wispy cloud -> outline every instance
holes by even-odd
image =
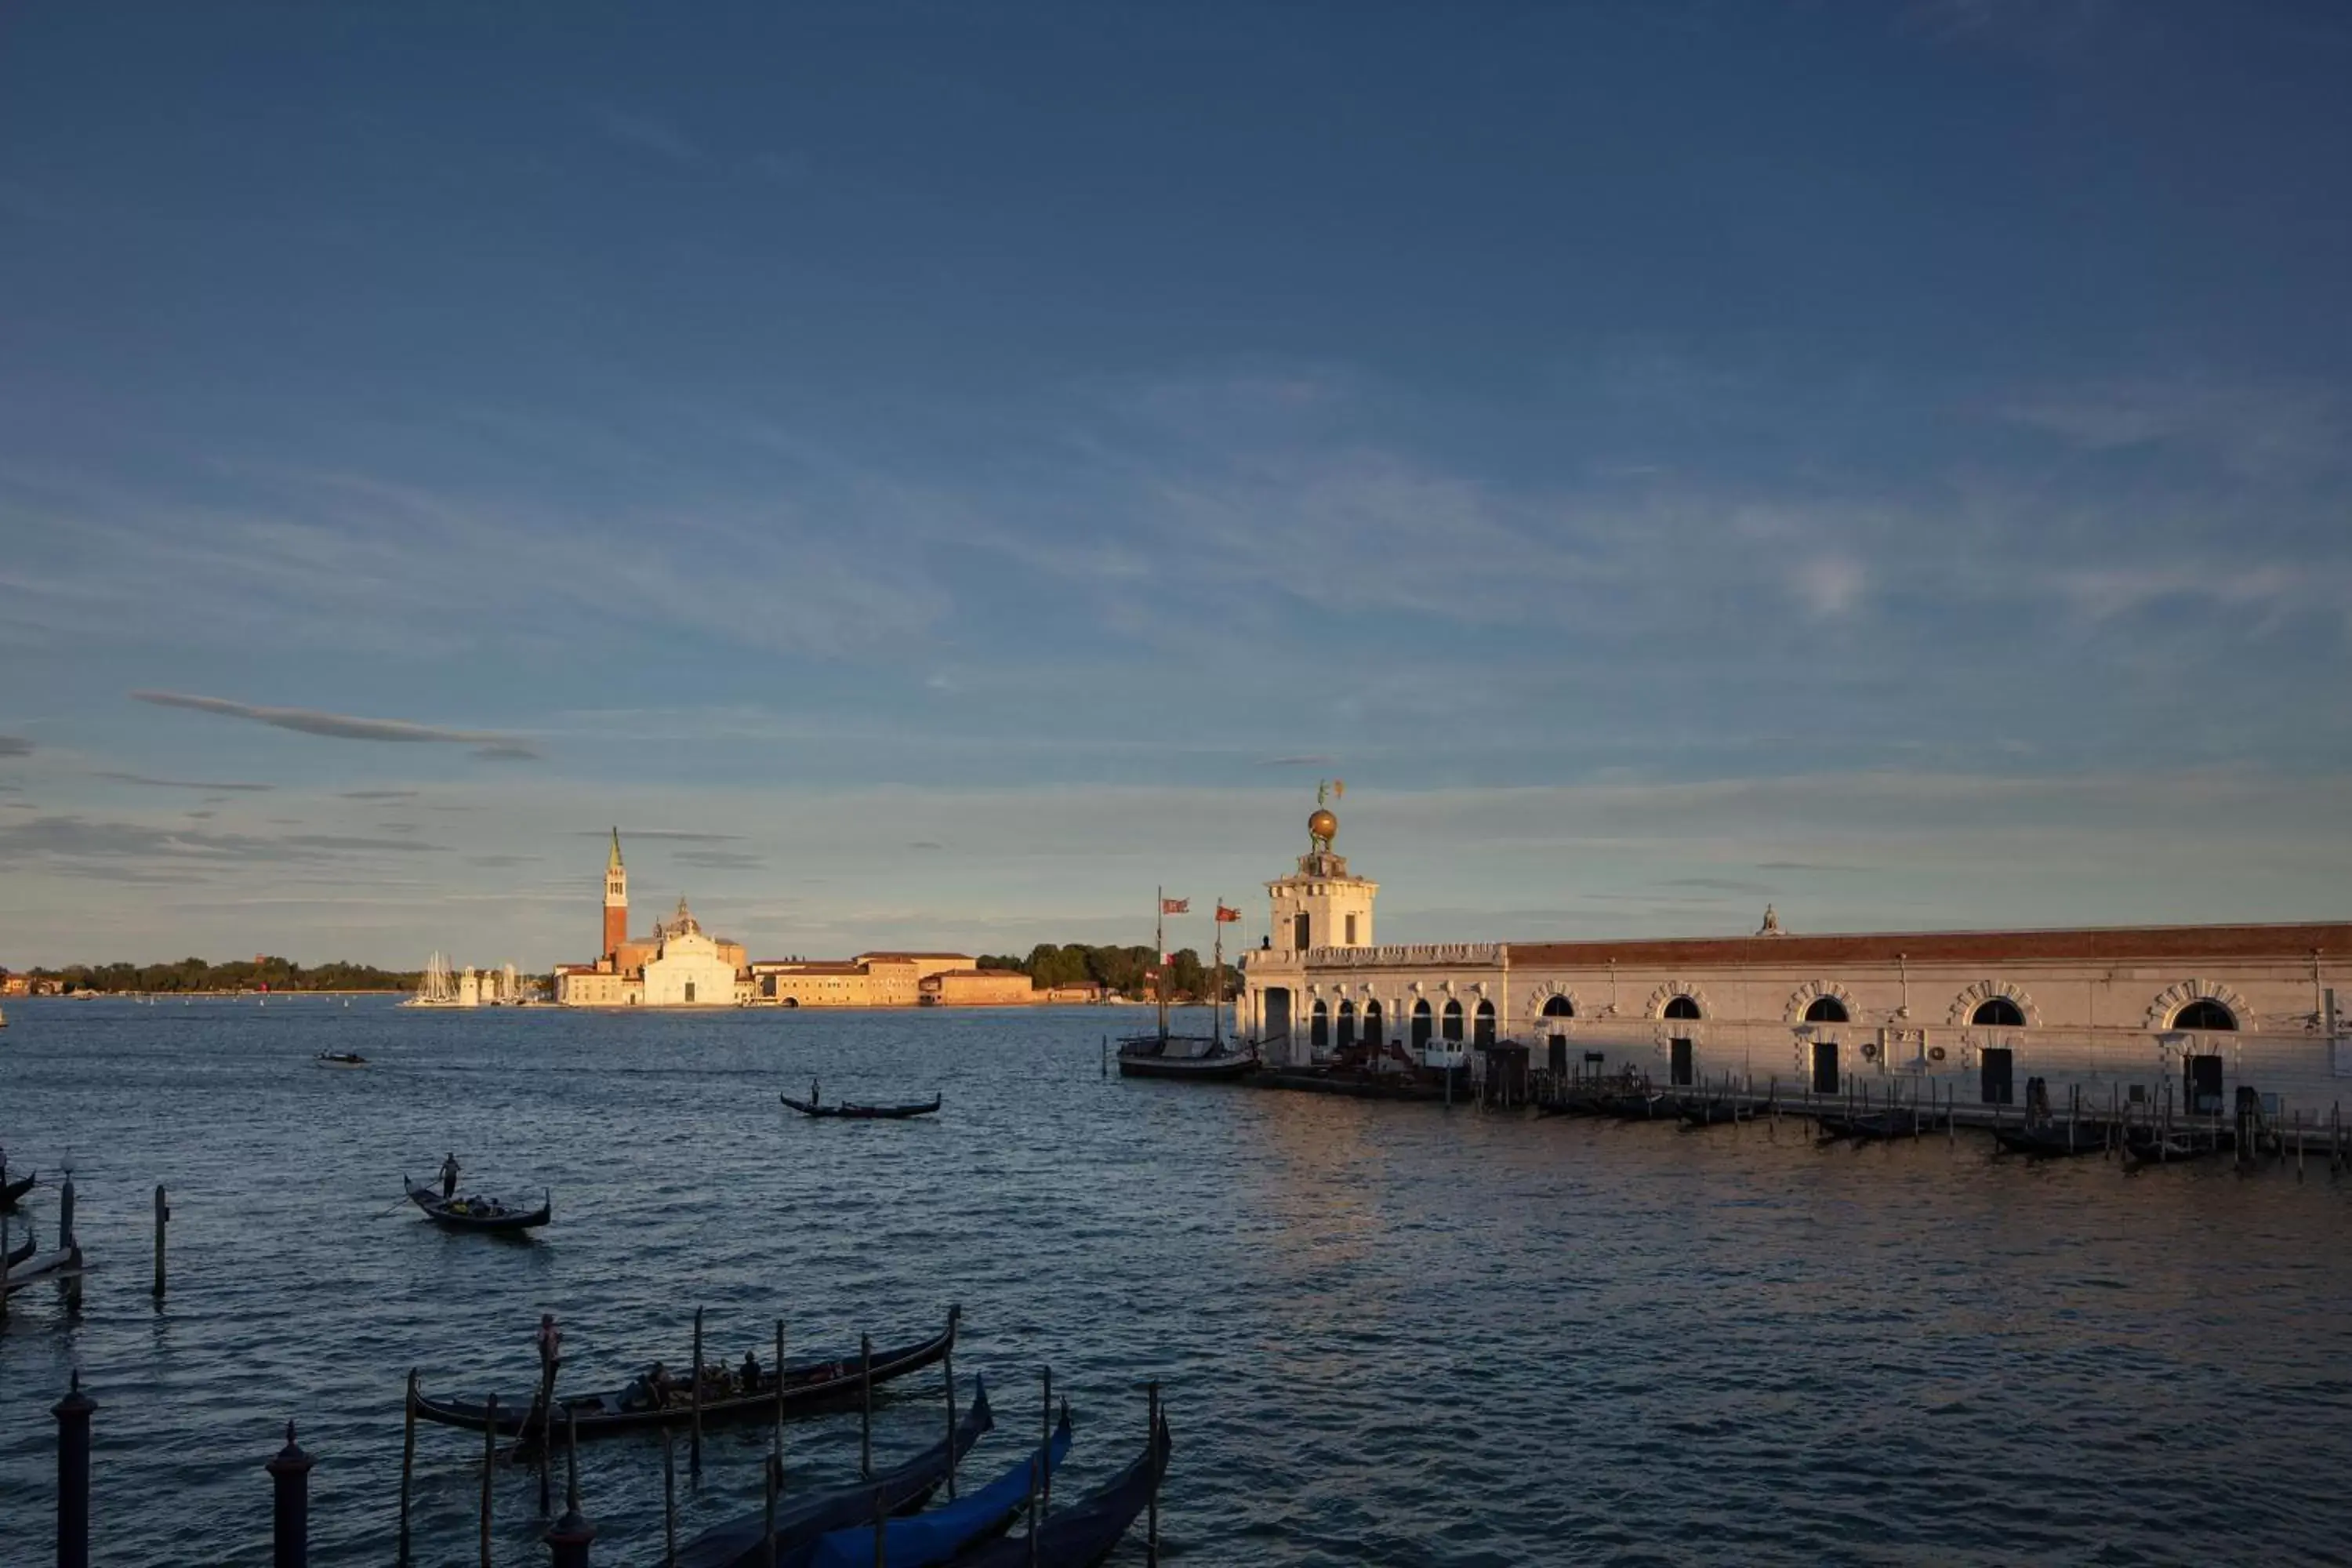
[[[341,792],[341,798],[363,801],[390,801],[415,798],[422,792],[413,788],[383,788],[356,790]]]
[[[685,133],[670,122],[656,116],[604,107],[595,112],[596,122],[609,140],[624,147],[651,153],[681,163],[698,161],[701,152]]]
[[[156,706],[182,709],[254,721],[284,730],[328,738],[395,743],[446,743],[476,746],[475,756],[499,758],[536,757],[537,753],[516,738],[493,732],[461,730],[394,720],[374,719],[308,709],[256,705],[219,698],[152,690],[134,690],[129,694],[133,700]]]
[[[28,739],[13,735],[0,734],[0,757],[19,757],[30,754],[35,749],[34,743]]]
[[[204,792],[238,792],[256,793],[268,791],[276,787],[268,783],[218,781],[194,781],[163,778],[126,772],[100,770],[91,776],[148,787],[193,790]]]
[[[625,845],[631,839],[640,839],[700,843],[722,843],[738,841],[742,836],[734,834],[659,828],[622,827],[617,830]],[[612,837],[614,828],[590,830],[577,830],[575,837],[606,838]]]

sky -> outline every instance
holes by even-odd
[[[1381,885],[1379,936],[1398,942],[1747,931],[1769,900],[1797,931],[2331,918],[2352,914],[2352,18],[2338,6],[2143,3],[1406,5],[110,5],[0,10],[0,965],[198,956],[544,963],[593,955],[604,834],[620,827],[642,925],[678,896],[756,955],[1149,939],[1154,890],[1241,904],[1254,942],[1324,777],[1347,781],[1339,849]]]

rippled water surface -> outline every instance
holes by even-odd
[[[2344,1242],[2352,1180],[2193,1167],[2128,1178],[2095,1159],[2042,1168],[1991,1160],[1981,1140],[1816,1152],[1795,1123],[1701,1133],[1100,1079],[1098,1037],[1131,1013],[585,1016],[546,1011],[421,1014],[375,1001],[14,1004],[0,1045],[0,1133],[13,1169],[74,1157],[89,1278],[84,1315],[68,1325],[50,1288],[21,1295],[0,1339],[0,1561],[47,1562],[53,1510],[53,1403],[76,1368],[97,1398],[96,1557],[107,1564],[267,1562],[269,1457],[289,1415],[314,1456],[314,1563],[391,1562],[405,1368],[453,1393],[528,1387],[541,1310],[568,1324],[567,1387],[617,1384],[647,1359],[687,1360],[692,1309],[706,1307],[713,1358],[766,1346],[781,1314],[796,1354],[918,1335],[965,1305],[958,1374],[985,1373],[1002,1415],[1034,1419],[1035,1369],[1049,1363],[1080,1424],[1063,1492],[1081,1490],[1140,1444],[1143,1375],[1163,1378],[1178,1447],[1162,1515],[1167,1558],[1201,1564],[2346,1562],[2352,1532],[2352,1268]],[[621,1437],[585,1448],[582,1484],[603,1564],[656,1563],[661,1542],[659,1442]],[[402,1172],[425,1176],[451,1147],[482,1190],[553,1191],[557,1222],[530,1246],[440,1233],[398,1205]],[[480,1450],[467,1435],[423,1427],[416,1463],[419,1562],[473,1563]],[[760,1435],[715,1435],[681,1528],[688,1532],[757,1502]],[[818,1076],[829,1097],[945,1095],[936,1121],[857,1126],[789,1118],[775,1098]],[[838,1482],[856,1468],[856,1417],[794,1422],[786,1455],[796,1486]],[[497,1561],[544,1563],[532,1478],[502,1472],[495,1490]],[[936,1373],[882,1406],[875,1441],[885,1461],[934,1438],[942,1420]],[[172,1294],[161,1311],[148,1299],[152,1187],[172,1189]],[[1003,1426],[972,1461],[992,1473],[1018,1450]],[[368,1055],[363,1071],[313,1067],[321,1048]],[[30,1201],[48,1241],[58,1194]]]

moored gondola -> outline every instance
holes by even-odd
[[[1103,1488],[1051,1514],[1032,1540],[1027,1534],[992,1542],[952,1560],[955,1568],[1090,1568],[1107,1559],[1152,1500],[1173,1447],[1164,1415],[1159,1421],[1145,1451]]]
[[[495,1199],[467,1196],[447,1199],[427,1185],[414,1183],[403,1178],[409,1198],[435,1223],[452,1229],[491,1232],[519,1233],[550,1224],[551,1217],[551,1199],[544,1194],[541,1205],[533,1209]]]
[[[646,1392],[643,1379],[628,1388],[556,1398],[552,1424],[560,1430],[575,1429],[582,1437],[686,1422],[693,1413],[692,1384],[684,1380],[658,1402]],[[782,1407],[785,1413],[835,1407],[856,1400],[862,1384],[859,1357],[854,1353],[843,1358],[790,1363],[785,1366]],[[705,1368],[700,1417],[706,1425],[729,1419],[772,1417],[779,1408],[775,1373],[763,1372],[755,1389],[743,1390],[722,1367]],[[961,1310],[951,1310],[947,1329],[929,1339],[873,1352],[872,1381],[877,1385],[935,1363],[953,1347]],[[418,1394],[419,1419],[478,1431],[486,1425],[486,1402]],[[538,1423],[532,1395],[512,1400],[499,1398],[495,1420],[501,1435],[520,1436]]]
[[[0,1184],[0,1209],[15,1209],[20,1199],[37,1184],[37,1173],[28,1173],[21,1179]]]
[[[866,1120],[902,1120],[936,1113],[941,1107],[941,1097],[936,1094],[929,1101],[898,1104],[870,1105],[847,1102],[830,1104],[796,1099],[789,1095],[779,1095],[783,1104],[805,1116],[821,1119]]]
[[[1071,1447],[1072,1434],[1066,1405],[1050,1438],[987,1484],[943,1505],[913,1515],[867,1521],[829,1533],[815,1543],[806,1561],[814,1568],[862,1568],[866,1563],[885,1563],[905,1568],[934,1568],[1000,1535],[1025,1510],[1038,1485],[1047,1484]]]
[[[1997,1124],[1990,1130],[1999,1151],[2035,1158],[2062,1158],[2103,1152],[2108,1148],[2110,1135],[2106,1122],[2070,1122],[2010,1125]]]
[[[949,1441],[943,1439],[898,1468],[874,1478],[778,1505],[773,1530],[776,1568],[788,1568],[806,1559],[819,1537],[872,1520],[878,1500],[885,1512],[895,1515],[923,1507],[945,1479],[950,1463]],[[768,1518],[764,1509],[706,1531],[679,1551],[677,1568],[767,1568]],[[978,1380],[971,1407],[959,1420],[954,1436],[954,1453],[959,1458],[994,1426],[983,1380]]]
[[[6,1254],[4,1271],[16,1269],[33,1257],[37,1249],[37,1242],[36,1235],[28,1234],[23,1243]]]
[[[314,1059],[320,1066],[340,1068],[355,1068],[368,1065],[368,1058],[355,1052],[320,1052]]]
[[[1752,1121],[1756,1112],[1755,1107],[1746,1102],[1724,1097],[1701,1100],[1686,1098],[1680,1105],[1680,1117],[1685,1127],[1701,1128]]]
[[[2123,1147],[2127,1169],[2179,1163],[2236,1151],[2238,1144],[2235,1130],[2225,1126],[2214,1127],[2184,1126],[2167,1131],[2142,1127],[2128,1128]]]

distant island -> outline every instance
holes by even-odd
[[[1106,993],[1141,1001],[1152,995],[1151,973],[1158,956],[1149,946],[1104,946],[1040,943],[1024,958],[1003,954],[980,956],[979,968],[1025,973],[1038,989],[1097,985]],[[1215,994],[1210,970],[1194,949],[1174,951],[1169,964],[1169,994],[1172,1002],[1206,1002]],[[1242,981],[1236,965],[1227,962],[1222,991],[1227,999],[1238,995]]]
[[[414,992],[420,977],[417,972],[393,972],[340,960],[309,968],[281,957],[261,955],[250,960],[210,963],[195,956],[171,963],[140,965],[120,962],[98,965],[72,964],[55,969],[37,967],[22,972],[0,971],[0,994],[180,994],[259,992]]]

